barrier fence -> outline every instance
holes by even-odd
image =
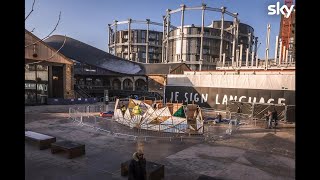
[[[253,103],[243,102],[233,101],[229,101],[227,107],[227,111],[234,115],[238,114],[242,114],[242,116],[247,116],[247,118],[242,118],[245,119],[249,119],[251,123],[258,120],[262,120],[265,121],[265,114],[269,111],[267,110],[273,111],[274,109],[277,111],[278,119],[279,121],[286,122],[295,122],[295,106],[293,105],[270,104],[266,103]],[[238,109],[239,107],[241,111],[241,113],[237,113]]]
[[[250,124],[244,119],[248,117],[242,116],[239,117],[233,114],[224,113],[224,121],[220,123],[216,123],[213,121],[208,121],[204,124],[202,133],[195,134],[190,131],[190,126],[197,126],[194,124],[180,124],[176,125],[170,124],[161,124],[159,129],[154,128],[152,124],[145,126],[144,129],[133,127],[128,126],[119,123],[110,117],[105,118],[99,117],[99,113],[114,109],[114,104],[107,105],[103,104],[101,105],[94,105],[80,106],[69,108],[69,117],[76,125],[81,127],[85,126],[91,128],[96,131],[102,131],[110,135],[121,138],[128,138],[133,140],[142,139],[146,140],[151,139],[166,139],[170,141],[175,140],[183,141],[184,140],[200,140],[209,141],[222,140],[229,137],[239,129],[240,125],[245,124]],[[204,116],[208,114],[215,115],[214,109],[202,109]],[[226,119],[227,117],[231,117],[230,119]]]

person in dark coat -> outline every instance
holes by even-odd
[[[240,107],[237,108],[237,113],[242,113],[242,111]]]
[[[146,180],[146,159],[142,156],[144,155],[142,151],[138,151],[133,154],[133,158],[130,163],[129,166],[129,173],[128,180]]]
[[[219,113],[217,113],[216,120],[217,123],[220,123],[222,120],[222,115]]]
[[[278,122],[278,114],[275,108],[274,107],[272,114],[272,119],[274,122],[274,127],[275,129],[278,124],[277,120]]]

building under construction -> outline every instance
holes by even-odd
[[[280,25],[279,38],[278,54],[279,64],[281,64],[291,62],[295,62],[295,8],[287,19],[283,14],[281,17]],[[288,7],[292,6],[292,1],[285,1]]]
[[[162,24],[150,21],[148,18],[146,21],[136,20],[129,19],[129,20],[120,22],[115,20],[113,24],[109,24],[109,43],[108,41],[109,49],[109,53],[122,58],[137,62],[148,63],[160,63],[162,58],[162,32],[150,30],[150,25],[155,26],[162,26]],[[137,23],[146,25],[146,29],[131,29],[132,25]],[[119,30],[119,26],[123,28],[123,26],[127,26],[129,28],[125,29]]]
[[[170,30],[169,36],[165,38],[165,42],[169,39],[168,44],[164,43],[165,58],[166,58],[165,62],[184,62],[190,66],[194,70],[200,70],[200,63],[202,66],[202,70],[212,70],[216,65],[219,60],[220,52],[225,61],[226,66],[232,65],[233,43],[235,37],[232,33],[232,28],[234,23],[231,21],[224,21],[223,34],[223,40],[221,44],[221,29],[222,21],[213,21],[212,24],[203,28],[203,39],[202,36],[202,27],[198,27],[193,25],[183,25],[183,42],[181,42],[181,26],[175,29]],[[249,56],[251,57],[253,48],[253,43],[255,38],[253,34],[253,28],[247,24],[239,23],[239,32],[236,38],[239,44],[238,49],[234,52],[239,53],[235,56],[241,56],[242,59],[245,59],[247,51]]]

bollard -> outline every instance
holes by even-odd
[[[80,120],[78,125],[80,125],[82,122],[82,116],[80,116]]]
[[[71,117],[71,108],[69,108],[69,118],[68,119],[72,118]]]

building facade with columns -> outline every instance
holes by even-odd
[[[141,96],[153,96],[157,98],[162,98],[167,75],[170,74],[181,74],[191,69],[184,63],[159,63],[155,64],[151,63],[142,63],[130,61],[113,55],[74,39],[67,37],[63,47],[60,52],[71,59],[74,63],[75,92],[77,96],[81,96],[85,95],[85,91],[89,95],[95,97],[102,97],[104,93],[104,90],[109,90],[110,96],[126,97],[127,95],[138,94]],[[61,47],[64,40],[64,36],[54,35],[45,40],[49,45],[56,48]]]

